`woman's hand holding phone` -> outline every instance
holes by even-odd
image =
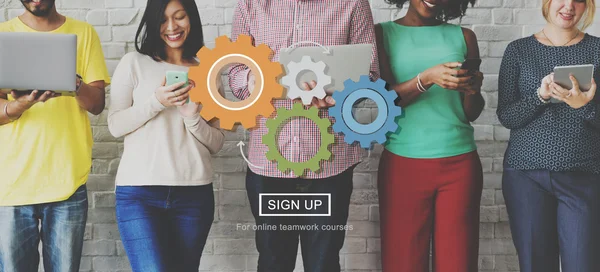
[[[183,117],[194,117],[192,116],[198,115],[202,107],[199,103],[191,102],[191,101],[185,105],[179,106],[178,105],[178,109],[180,113]],[[189,82],[190,83],[188,87],[194,88],[195,87],[195,83],[194,81],[190,79]]]
[[[156,97],[162,105],[166,107],[175,106],[183,106],[186,102],[189,96],[189,92],[193,86],[191,84],[185,87],[181,88],[187,82],[180,82],[167,86],[166,85],[166,76],[161,85],[155,92]]]
[[[464,69],[456,70],[463,64],[459,62],[452,62],[450,63],[446,63],[435,66],[424,71],[421,76],[425,88],[429,88],[431,85],[435,84],[445,89],[458,91],[468,93],[473,92],[469,90],[472,86],[471,80],[473,76],[468,75],[469,71]]]
[[[467,95],[471,95],[476,94],[481,92],[481,88],[483,84],[483,81],[484,77],[482,72],[478,71],[472,71],[471,73],[470,71],[471,79],[469,82],[469,85],[465,92]]]

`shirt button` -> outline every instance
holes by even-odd
[[[299,29],[303,26],[301,24],[297,24],[296,27],[296,29]]]
[[[295,136],[293,137],[293,141],[297,143],[298,142],[298,138],[299,137]]]

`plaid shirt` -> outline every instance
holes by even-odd
[[[379,73],[373,19],[368,0],[239,0],[234,14],[231,37],[235,40],[239,34],[252,36],[255,45],[266,44],[274,51],[274,60],[278,60],[280,50],[300,41],[312,41],[326,46],[350,44],[374,44],[371,65],[371,78],[379,78]],[[290,120],[282,127],[278,137],[279,152],[287,159],[294,162],[301,162],[312,158],[320,146],[321,133],[312,121],[301,118]],[[358,144],[348,145],[343,140],[342,135],[336,134],[334,144],[330,146],[332,156],[331,160],[321,162],[321,169],[316,173],[306,170],[302,177],[310,179],[325,178],[339,174],[361,161],[361,149]],[[296,177],[290,172],[282,173],[277,168],[277,164],[266,159],[265,155],[267,148],[262,142],[262,136],[268,132],[265,124],[266,118],[257,117],[257,126],[250,131],[249,152],[249,161],[258,167],[249,166],[254,173],[265,176],[283,178],[291,178]],[[250,95],[248,89],[248,76],[249,70],[246,65],[240,64],[232,67],[229,72],[229,84],[234,95],[242,100]],[[293,100],[273,100],[275,108],[284,107],[290,109],[293,104]],[[320,110],[319,116],[334,121],[328,115],[327,110]],[[275,118],[275,113],[269,118]]]

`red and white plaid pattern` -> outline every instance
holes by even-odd
[[[364,44],[373,44],[373,56],[371,64],[371,78],[379,78],[379,73],[373,19],[368,0],[239,0],[234,14],[231,38],[235,40],[239,34],[244,34],[252,37],[255,45],[266,44],[275,52],[274,61],[278,60],[280,49],[301,41],[310,41],[325,45]],[[320,131],[312,121],[303,118],[289,121],[282,127],[278,137],[279,150],[288,161],[301,162],[312,158],[320,146]],[[344,142],[341,135],[336,135],[334,144],[330,148],[333,157],[328,161],[321,162],[321,168],[316,174],[307,170],[303,177],[310,179],[324,178],[336,175],[361,161],[361,149],[357,144],[349,145]],[[257,127],[251,130],[249,146],[249,161],[258,167],[250,166],[252,171],[263,176],[286,178],[295,177],[290,173],[282,173],[277,168],[276,162],[268,161],[265,156],[267,148],[262,142],[262,137],[267,131],[265,124],[266,118],[257,117]],[[246,99],[250,94],[247,87],[249,69],[244,65],[232,66],[229,72],[229,83],[234,95],[240,99]],[[286,107],[290,110],[293,100],[276,100],[272,102],[276,108]],[[320,110],[319,115],[330,119],[327,110]],[[269,118],[275,118],[275,113]]]

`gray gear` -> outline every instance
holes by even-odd
[[[290,99],[301,98],[303,105],[311,105],[314,96],[315,98],[322,99],[326,96],[325,87],[331,84],[331,77],[325,74],[326,65],[323,61],[313,62],[310,56],[304,56],[300,62],[289,62],[286,66],[288,70],[286,74],[281,80],[281,84],[288,87],[287,96]],[[296,80],[300,72],[307,70],[309,70],[315,73],[317,85],[311,91],[307,91],[300,88],[297,83]]]

